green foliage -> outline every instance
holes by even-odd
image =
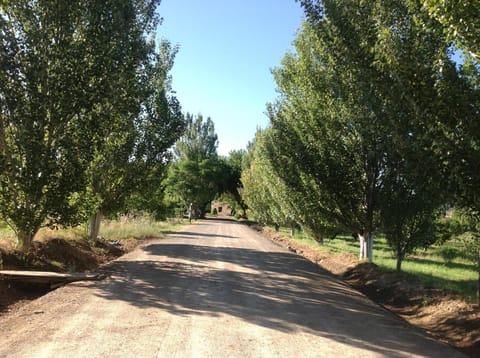
[[[476,280],[476,266],[464,259],[464,252],[461,248],[453,246],[459,254],[446,264],[440,253],[443,249],[449,251],[452,246],[446,245],[439,246],[435,245],[426,251],[422,251],[421,255],[411,256],[406,257],[401,270],[410,277],[421,281],[425,287],[448,290],[460,294],[468,300],[473,302],[475,300]],[[319,245],[316,241],[305,236],[301,233],[294,238],[311,247],[320,250],[327,250],[336,255],[347,252],[357,255],[358,247],[358,241],[346,236],[339,236],[334,240],[325,241],[324,245]],[[375,240],[375,246],[373,252],[376,264],[386,271],[396,271],[397,260],[392,254],[391,248],[384,237],[377,237]],[[456,242],[449,245],[460,244]]]
[[[287,203],[283,203],[282,198],[275,197],[275,191],[280,194],[282,183],[272,173],[272,169],[264,154],[262,146],[268,133],[266,131],[257,130],[254,142],[250,147],[249,160],[248,167],[244,168],[241,176],[242,188],[241,193],[242,197],[249,209],[249,216],[262,224],[286,224],[288,214],[285,213],[287,209]],[[274,184],[271,182],[277,180]]]
[[[454,151],[444,146],[446,133],[441,131],[471,112],[468,99],[472,89],[450,58],[450,44],[438,22],[431,19],[418,3],[393,0],[379,3],[351,1],[301,1],[310,22],[305,23],[295,42],[296,54],[287,54],[274,74],[281,96],[276,104],[269,106],[271,125],[271,139],[265,152],[273,172],[288,188],[289,198],[304,208],[303,213],[314,213],[311,218],[297,214],[299,222],[308,223],[317,233],[325,223],[368,235],[380,227],[396,253],[398,270],[404,257],[419,247],[425,247],[433,242],[433,225],[436,209],[448,200],[445,189],[449,183],[445,164]]]
[[[448,40],[454,42],[455,46],[460,47],[469,52],[478,60],[480,55],[480,2],[477,0],[424,0],[420,1],[404,1],[403,3],[416,11],[416,15],[420,13],[427,12],[435,22],[441,24],[443,30],[448,36]],[[331,14],[332,4],[337,1],[321,0],[297,0],[303,7],[307,16],[312,22],[316,23],[320,21],[325,17]],[[415,16],[415,21],[422,24],[429,31],[434,31],[438,30],[438,24],[432,26],[433,22],[425,23],[420,16]],[[385,4],[391,3],[395,3],[395,1],[384,1]],[[422,9],[419,9],[419,5],[422,5]]]
[[[480,251],[480,222],[478,213],[467,210],[457,209],[451,211],[451,215],[440,220],[437,223],[438,230],[441,234],[444,241],[453,240],[457,242],[462,248],[463,257],[475,263],[478,261],[479,257],[478,255]]]
[[[341,18],[322,23],[315,27],[306,22],[295,42],[297,55],[287,54],[282,63],[282,67],[275,70],[274,74],[281,96],[280,101],[269,109],[273,132],[269,155],[276,175],[280,177],[292,193],[296,193],[299,207],[312,219],[302,221],[310,221],[313,226],[343,226],[355,232],[373,232],[378,225],[375,215],[377,207],[381,172],[384,159],[384,147],[381,142],[384,137],[375,129],[379,126],[372,110],[377,106],[375,97],[368,96],[369,89],[365,77],[372,78],[370,68],[371,54],[357,47],[361,42],[346,36],[340,37],[340,22],[347,20]],[[339,37],[338,41],[333,37],[332,32]],[[367,69],[368,73],[362,73],[362,69]]]
[[[186,128],[185,132],[175,145],[174,152],[176,162],[170,166],[167,178],[162,182],[166,192],[165,202],[175,211],[182,214],[191,203],[203,214],[210,202],[214,199],[220,197],[229,203],[233,209],[239,208],[245,211],[245,205],[239,193],[242,160],[244,151],[232,151],[228,157],[218,157],[216,149],[218,144],[218,140],[212,120],[208,118],[204,120],[202,114],[194,117],[188,113],[185,117],[186,123]]]
[[[218,157],[217,152],[218,139],[214,128],[214,124],[210,118],[204,120],[201,114],[194,117],[188,113],[185,117],[186,128],[184,133],[175,144],[174,153],[176,161],[170,165],[168,174],[162,184],[165,189],[165,202],[178,214],[183,214],[192,203],[201,216],[210,202],[224,190],[228,174],[228,168],[224,159]]]
[[[188,113],[185,116],[186,131],[185,131],[175,144],[174,151],[175,157],[177,161],[187,160],[199,162],[203,160],[217,156],[218,138],[217,134],[215,132],[214,123],[209,116],[205,121],[201,113],[194,117],[194,116]]]
[[[477,211],[469,209],[457,209],[450,212],[449,217],[446,217],[437,223],[438,230],[441,234],[443,239],[457,242],[457,246],[459,246],[462,257],[476,265],[478,274],[477,287],[477,302],[480,302],[480,217]]]
[[[135,200],[130,200],[129,208],[148,211],[160,215],[162,208],[161,202],[163,195],[161,188],[161,182],[165,178],[167,170],[167,163],[172,159],[169,150],[183,132],[185,125],[178,100],[170,93],[170,81],[168,73],[173,65],[176,48],[172,48],[170,43],[164,40],[160,44],[158,54],[149,74],[149,78],[143,79],[149,87],[149,94],[144,103],[140,116],[134,120],[137,129],[135,145],[131,154],[127,160],[128,168],[125,187],[122,191],[124,195],[133,195]]]
[[[3,1],[0,6],[0,151],[0,214],[16,231],[20,246],[28,246],[38,227],[75,224],[85,219],[86,214],[98,210],[108,213],[120,209],[132,191],[143,183],[142,175],[150,175],[150,170],[161,171],[165,165],[166,151],[174,142],[182,128],[178,101],[168,94],[168,71],[171,66],[175,50],[164,42],[156,55],[153,41],[147,38],[155,32],[158,19],[155,10],[160,1],[131,0],[121,1],[108,0],[103,2],[15,1]]]
[[[480,58],[480,2],[477,0],[445,0],[441,1],[435,0],[424,0],[423,5],[428,11],[430,15],[442,24],[449,35],[457,44],[476,56],[477,60]]]
[[[163,184],[165,188],[167,196],[181,208],[185,210],[189,207],[190,203],[203,212],[208,204],[212,201],[220,190],[220,180],[222,176],[221,166],[217,158],[210,158],[198,162],[190,160],[185,160],[172,164],[169,170],[168,175]]]
[[[94,145],[95,154],[87,171],[89,183],[88,189],[101,200],[98,206],[92,207],[91,213],[98,211],[109,216],[125,208],[126,201],[130,199],[130,205],[138,209],[141,205],[159,209],[155,199],[160,194],[157,189],[163,178],[169,156],[167,151],[174,143],[181,133],[184,125],[178,102],[169,92],[170,87],[168,73],[172,66],[177,49],[172,47],[168,41],[162,41],[156,53],[154,43],[146,37],[152,33],[143,33],[138,31],[136,18],[140,17],[145,24],[153,23],[157,20],[153,13],[145,13],[146,8],[142,1],[132,4],[119,22],[127,21],[129,27],[121,27],[114,21],[110,37],[119,39],[109,46],[118,46],[113,53],[121,56],[122,60],[114,61],[109,82],[111,89],[102,104],[103,125]]]
[[[1,215],[18,234],[19,246],[28,245],[33,235],[42,224],[52,225],[76,221],[76,211],[69,205],[68,196],[83,187],[83,171],[87,161],[91,159],[90,140],[94,123],[91,113],[98,99],[92,93],[86,92],[90,84],[98,80],[101,74],[93,74],[89,61],[95,61],[98,47],[88,41],[88,29],[85,22],[87,16],[86,9],[78,5],[36,2],[32,1],[3,1],[0,8],[1,37],[0,76],[0,188],[0,205]]]
[[[223,158],[223,175],[224,179],[218,200],[229,203],[228,204],[233,208],[234,212],[242,211],[241,216],[245,217],[247,206],[241,195],[242,187],[241,177],[242,171],[242,165],[245,154],[245,150],[236,150],[229,153],[228,157]]]
[[[442,246],[438,252],[441,257],[448,263],[452,263],[454,259],[461,256],[461,254],[460,250],[454,247],[448,246]]]

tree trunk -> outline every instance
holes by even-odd
[[[20,230],[17,233],[17,239],[16,248],[20,250],[21,251],[28,251],[28,250],[31,246],[33,240],[34,234],[35,233],[30,233]]]
[[[100,230],[100,226],[102,218],[102,213],[98,211],[93,215],[90,218],[88,226],[88,238],[91,240],[95,240],[98,236]]]
[[[477,287],[477,304],[480,305],[480,250],[478,250],[477,261],[478,278]]]
[[[396,253],[396,271],[399,272],[401,271],[401,267],[405,255],[402,253],[402,249],[400,243],[397,244]]]
[[[247,218],[246,209],[247,209],[244,205],[240,205],[242,210],[242,218],[246,218],[245,219]]]
[[[194,212],[193,203],[191,203],[188,208],[187,210],[188,214],[189,223],[191,223],[191,220],[192,222]]]
[[[314,236],[316,241],[322,245],[324,244],[324,237],[323,233],[315,233],[315,235]]]
[[[290,225],[290,236],[293,237],[294,237],[295,231],[295,225],[296,224],[292,223]]]
[[[369,233],[368,231],[366,243],[367,249],[366,255],[367,253],[368,262],[371,263],[373,262],[373,235],[370,231]]]
[[[396,266],[396,270],[397,272],[401,272],[401,266],[403,261],[403,257],[397,253]]]
[[[281,227],[277,224],[274,224],[274,228],[276,232],[278,232],[280,228]]]
[[[367,256],[367,243],[364,234],[360,234],[359,232],[358,236],[360,244],[359,253],[359,259],[362,260],[366,258]]]

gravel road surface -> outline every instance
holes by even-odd
[[[277,357],[463,357],[460,353],[436,341],[370,301],[364,296],[313,264],[262,237],[244,225],[226,220],[204,220],[191,225],[165,239],[154,240],[103,268],[109,278],[99,282],[73,283],[58,289],[18,310],[0,317],[0,357]]]

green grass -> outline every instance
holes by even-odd
[[[443,245],[432,246],[426,251],[420,250],[416,255],[412,255],[406,258],[402,264],[402,272],[420,280],[426,288],[431,288],[452,291],[463,296],[467,301],[474,302],[476,298],[478,272],[475,264],[466,259],[461,245],[457,242],[449,242]],[[350,236],[339,236],[333,240],[325,239],[325,243],[322,245],[302,233],[296,232],[294,239],[318,249],[327,250],[334,254],[338,254],[348,252],[358,255],[359,251],[359,242]],[[381,237],[374,239],[373,262],[386,271],[396,271],[396,260],[385,239]],[[289,230],[282,228],[280,231],[287,236],[289,235]]]
[[[13,240],[15,239],[15,234],[8,226],[4,225],[0,225],[0,239],[4,239]]]

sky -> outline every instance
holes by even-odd
[[[266,113],[266,104],[275,100],[277,96],[275,83],[270,69],[280,66],[283,57],[287,51],[293,51],[292,42],[303,18],[303,13],[299,4],[293,0],[162,0],[158,10],[163,20],[156,37],[168,39],[173,45],[179,44],[179,48],[172,71],[172,86],[181,104],[184,113],[200,114],[213,120],[219,139],[218,153],[225,156],[232,150],[245,149],[248,142],[252,140],[258,127],[265,128],[268,124]]]

